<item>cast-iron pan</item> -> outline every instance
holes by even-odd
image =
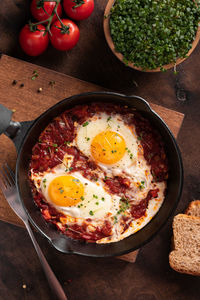
[[[73,96],[58,103],[45,112],[34,121],[30,122],[24,122],[20,123],[11,121],[11,112],[0,104],[0,134],[4,132],[8,136],[13,140],[18,152],[18,156],[16,166],[16,182],[21,201],[25,208],[30,221],[37,229],[41,233],[46,237],[55,248],[64,253],[71,253],[89,256],[103,257],[121,255],[137,249],[147,242],[157,233],[167,220],[176,206],[181,195],[183,178],[183,172],[181,155],[175,140],[170,130],[161,118],[153,111],[145,100],[137,96],[127,96],[115,93],[105,92],[97,92],[93,93],[86,93]],[[127,105],[142,113],[142,115],[149,119],[153,125],[157,128],[163,138],[170,166],[166,197],[162,206],[156,215],[143,229],[119,242],[99,245],[94,243],[88,243],[73,240],[61,234],[51,225],[46,223],[33,201],[29,185],[28,174],[32,148],[38,139],[40,134],[51,121],[54,118],[66,110],[78,104],[88,104],[95,101],[101,102],[103,106],[105,102],[110,102],[118,104]]]

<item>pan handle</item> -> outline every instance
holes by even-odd
[[[11,120],[13,112],[1,104],[0,105],[0,135],[3,133],[8,136],[8,137],[12,139],[15,138],[18,132],[21,127],[21,125],[19,122],[15,122]]]

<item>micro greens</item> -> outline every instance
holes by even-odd
[[[158,67],[163,71],[166,71],[163,67],[165,64],[176,63],[177,58],[186,58],[188,52],[191,48],[196,35],[200,18],[200,9],[195,1],[187,0],[116,0],[110,15],[110,30],[116,51],[122,53],[124,57],[124,63],[133,62],[136,67],[140,67],[144,70],[149,69],[154,69]]]

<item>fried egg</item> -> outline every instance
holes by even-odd
[[[76,142],[77,146],[86,156],[91,158],[99,165],[106,170],[116,170],[118,169],[123,170],[135,163],[137,156],[138,146],[138,142],[134,127],[130,128],[124,122],[120,115],[116,115],[112,116],[112,117],[105,113],[101,113],[92,117],[88,121],[83,124],[78,126],[77,131]]]
[[[64,171],[65,167],[61,164],[49,172],[45,172],[45,174],[34,174],[32,178],[38,191],[41,191],[47,202],[53,206],[59,211],[68,216],[79,218],[103,218],[108,214],[110,215],[116,213],[120,197],[115,195],[111,195],[103,188],[99,182],[92,182],[85,178],[78,172],[71,173],[69,174]]]
[[[126,195],[134,200],[136,204],[146,197],[148,192],[151,187],[151,183],[153,179],[150,168],[143,156],[143,149],[139,141],[133,125],[130,127],[126,124],[120,115],[115,115],[111,117],[107,113],[102,113],[92,117],[86,122],[77,128],[76,144],[78,149],[82,151],[86,156],[91,158],[99,165],[106,175],[111,177],[118,176],[124,177],[129,179],[131,188]]]

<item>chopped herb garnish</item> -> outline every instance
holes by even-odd
[[[69,171],[72,171],[73,169],[73,167],[71,167],[70,166]]]
[[[93,213],[95,212],[91,211],[88,213],[92,216],[95,214]]]
[[[196,35],[200,18],[200,11],[198,2],[189,0],[184,0],[180,1],[174,0],[162,0],[156,1],[142,0],[116,0],[110,12],[110,28],[111,36],[115,46],[115,50],[123,55],[125,64],[132,62],[136,67],[140,67],[144,70],[148,69],[152,70],[158,68],[162,71],[166,71],[163,66],[170,63],[176,63],[177,58],[185,58],[188,52],[191,48]]]
[[[71,143],[70,141],[66,141],[65,140],[64,145],[67,145]]]
[[[83,202],[84,198],[82,195],[80,198]]]
[[[117,216],[112,217],[114,218],[114,223],[115,225],[118,221]]]
[[[145,182],[143,181],[142,180],[139,186],[140,189],[144,189],[146,187],[144,186]]]
[[[49,84],[52,88],[55,84],[55,81],[53,80],[49,82]]]
[[[108,178],[106,175],[104,178],[105,182]]]
[[[85,123],[84,122],[82,126],[85,127],[90,123],[87,121]]]
[[[46,188],[46,184],[45,184],[47,180],[46,178],[44,179],[43,180],[43,184],[44,188]]]
[[[111,116],[107,118],[107,122],[109,122],[111,120]]]
[[[98,196],[93,194],[93,198],[98,199]]]
[[[65,172],[68,172],[68,168],[67,169],[66,167]]]
[[[35,80],[38,76],[39,75],[37,70],[34,70],[32,74],[34,75],[30,78],[33,80]]]
[[[142,133],[136,138],[139,140],[141,140],[143,135],[143,133]]]
[[[99,205],[99,202],[94,203],[97,205]]]
[[[58,144],[52,144],[53,147],[58,147]]]
[[[116,153],[118,151],[116,150],[111,150],[111,153]]]
[[[91,139],[89,137],[85,137],[86,141],[89,141]]]
[[[73,182],[80,182],[79,179],[72,179]]]
[[[128,200],[129,199],[123,198],[121,198],[120,201],[120,210],[116,213],[119,214],[126,211],[130,206],[130,204]]]
[[[66,227],[65,231],[68,231],[69,227],[69,225],[66,225]]]
[[[103,197],[100,199],[103,201],[105,201],[105,198]]]

